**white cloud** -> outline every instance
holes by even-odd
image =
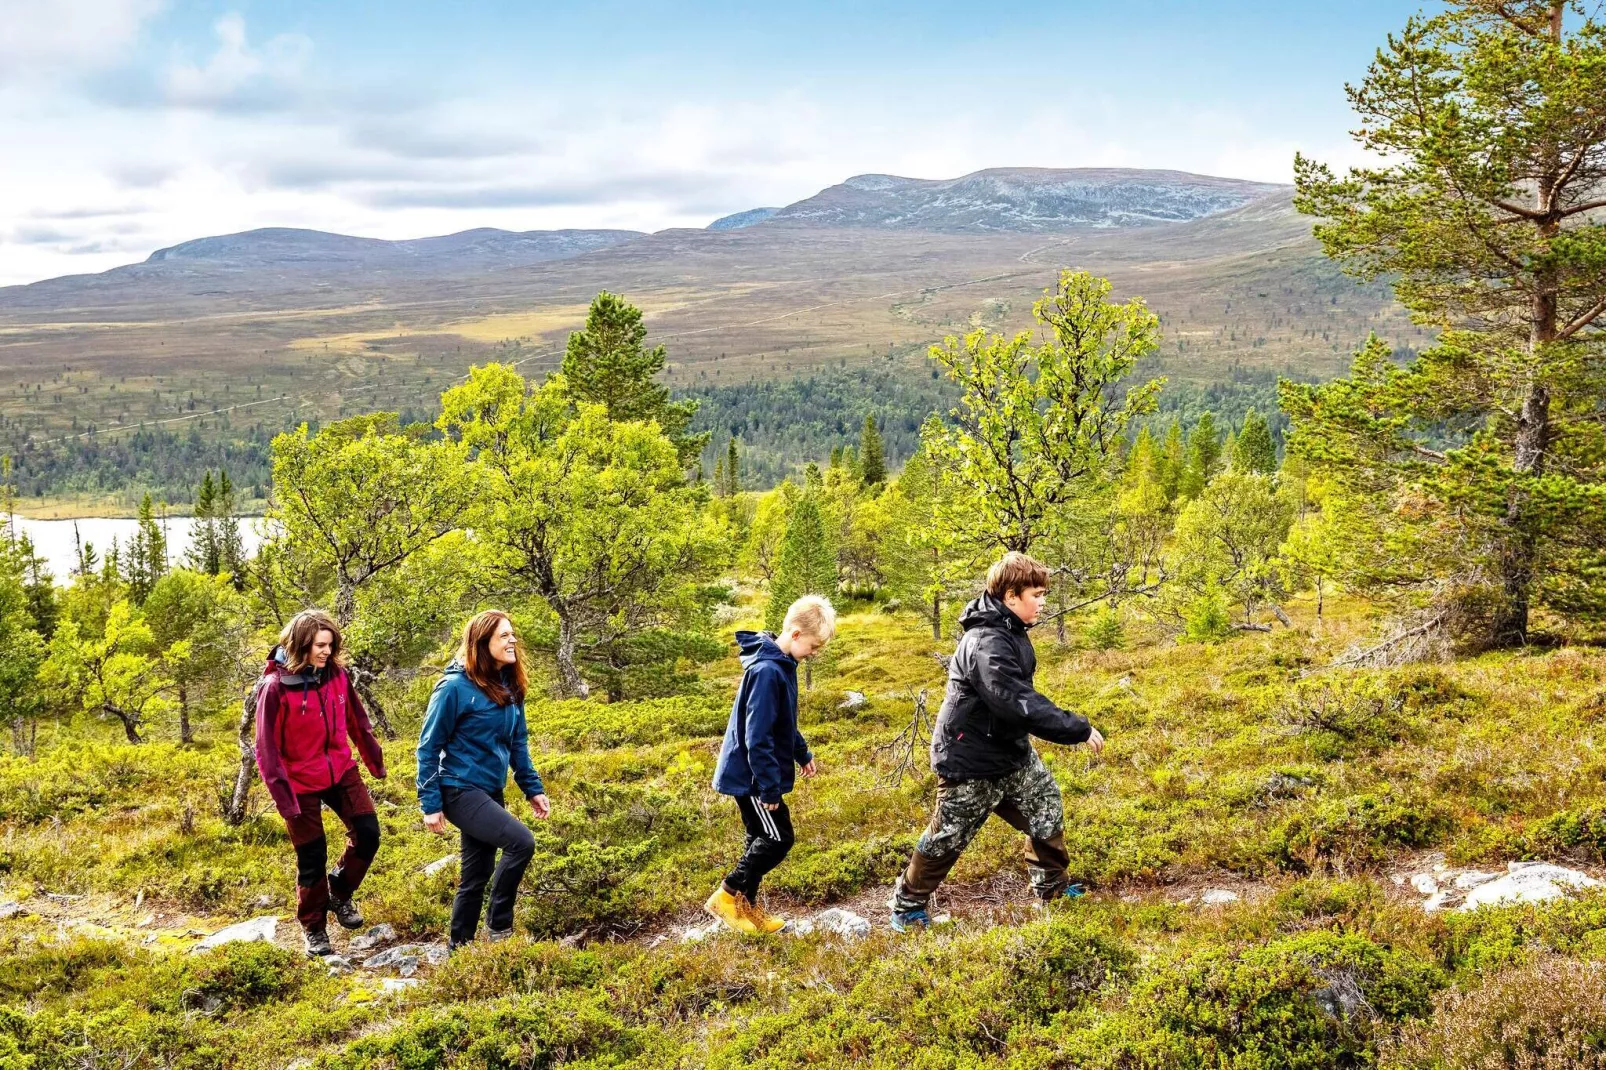
[[[164,8],[164,0],[7,0],[0,8],[3,31],[0,35],[0,82],[20,80],[33,75],[73,74],[95,69],[117,60],[137,38],[143,23]]]
[[[203,65],[177,64],[168,70],[164,79],[165,101],[179,106],[222,109],[270,106],[281,98],[276,95],[293,84],[304,74],[313,44],[304,35],[278,34],[256,49],[249,42],[244,18],[236,12],[220,17],[214,25],[219,46]]]

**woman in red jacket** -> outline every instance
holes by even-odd
[[[332,910],[343,928],[356,929],[365,923],[352,898],[377,852],[381,832],[371,797],[353,759],[350,742],[355,742],[369,773],[380,780],[386,776],[383,753],[343,664],[341,630],[325,612],[309,609],[296,615],[284,628],[263,672],[266,680],[259,693],[256,716],[256,761],[263,780],[286,826],[296,852],[298,869],[298,919],[304,929],[307,953],[313,957],[333,954],[326,928],[326,914]],[[327,871],[327,849],[321,807],[332,809],[347,828],[346,848],[334,871]]]

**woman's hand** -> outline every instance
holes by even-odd
[[[446,820],[442,811],[424,815],[423,822],[427,830],[438,835],[443,835],[447,833]]]
[[[529,798],[529,802],[536,817],[545,820],[550,814],[550,802],[546,794],[539,794]]]
[[[1091,751],[1095,755],[1100,755],[1104,749],[1105,741],[1101,733],[1096,728],[1090,729],[1090,734],[1086,743]]]

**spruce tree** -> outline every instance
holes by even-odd
[[[1236,440],[1231,458],[1232,470],[1244,473],[1269,475],[1275,472],[1277,467],[1276,452],[1268,423],[1256,410],[1251,409],[1246,415],[1242,429]]]
[[[243,590],[245,585],[245,552],[236,511],[234,487],[226,470],[220,469],[218,489],[215,506],[215,512],[220,571],[231,575],[236,589]]]
[[[561,369],[574,399],[604,406],[610,419],[619,422],[655,420],[665,435],[674,443],[683,463],[690,468],[707,443],[710,433],[687,435],[686,429],[699,404],[694,401],[671,402],[668,389],[656,380],[666,362],[664,346],[645,348],[646,330],[641,310],[619,296],[603,291],[591,302],[584,328],[569,335]]]
[[[831,595],[835,591],[837,580],[837,557],[835,543],[828,530],[817,493],[805,493],[796,506],[789,521],[766,611],[766,627],[771,631],[778,631],[790,604],[804,594]]]
[[[1222,448],[1213,413],[1207,410],[1200,417],[1188,436],[1186,444],[1186,461],[1179,484],[1180,497],[1191,499],[1198,496],[1221,467]]]
[[[1180,492],[1182,478],[1186,465],[1186,450],[1180,419],[1174,417],[1168,428],[1156,462],[1158,481],[1168,504],[1175,502]]]
[[[729,439],[725,461],[726,496],[734,496],[741,491],[740,477],[740,467],[736,435],[732,434]]]
[[[886,478],[886,469],[884,449],[881,435],[873,414],[867,414],[861,433],[859,453],[862,470],[862,478],[864,485],[872,487],[884,482]]]
[[[218,574],[222,569],[216,517],[216,488],[211,471],[207,470],[197,491],[191,530],[192,536],[189,557],[191,567],[198,571],[214,575]]]

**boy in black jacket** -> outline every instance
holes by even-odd
[[[1027,555],[1011,552],[989,569],[985,593],[966,607],[959,618],[963,632],[950,663],[946,692],[933,734],[930,762],[939,779],[936,809],[893,893],[892,927],[901,932],[930,925],[927,907],[931,896],[992,812],[1029,837],[1026,855],[1033,891],[1043,903],[1081,891],[1069,881],[1063,831],[1063,803],[1058,785],[1031,745],[1030,735],[1069,746],[1086,742],[1096,754],[1103,750],[1103,736],[1083,717],[1061,709],[1034,689],[1035,653],[1027,633],[1042,611],[1050,575],[1046,567]]]

